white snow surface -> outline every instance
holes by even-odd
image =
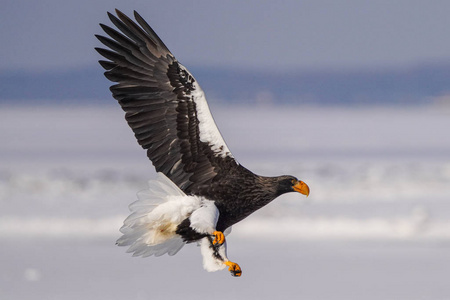
[[[242,278],[233,278],[225,271],[212,274],[202,270],[200,248],[190,244],[174,257],[133,258],[113,242],[120,236],[119,228],[128,214],[128,205],[137,199],[136,193],[146,188],[148,180],[157,177],[154,169],[128,127],[118,105],[101,107],[0,107],[0,233],[2,253],[0,264],[0,299],[200,299],[212,296],[218,299],[228,299],[232,294],[242,298],[327,299],[450,299],[450,250],[450,111],[449,107],[409,107],[333,108],[293,106],[285,107],[222,107],[212,105],[212,113],[233,154],[244,166],[261,175],[291,174],[306,182],[312,191],[308,198],[295,193],[284,195],[235,226],[227,239],[229,259],[244,268]],[[170,291],[166,288],[167,282],[175,283]]]

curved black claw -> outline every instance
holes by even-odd
[[[228,271],[229,270],[232,276],[236,277],[240,277],[242,275],[242,271],[239,265],[238,264],[233,262],[228,261],[224,263],[229,267]]]
[[[242,275],[242,271],[240,270],[232,270],[234,271],[230,271],[231,275],[234,277],[240,277]]]

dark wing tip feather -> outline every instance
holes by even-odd
[[[144,44],[144,41],[128,26],[129,24],[124,23],[123,20],[118,18],[112,14],[108,12],[108,16],[111,22],[124,34],[129,38],[137,43]]]
[[[117,14],[119,18],[134,34],[140,38],[148,38],[148,37],[144,31],[132,20],[129,17],[118,10],[116,10]]]
[[[100,60],[98,61],[101,66],[106,70],[110,70],[114,68],[116,65],[116,64],[109,61]]]
[[[155,40],[166,53],[164,54],[168,54],[172,53],[170,51],[164,43],[159,37],[156,33],[146,21],[140,15],[137,11],[134,11],[134,15],[136,20],[141,27],[145,30],[147,34]]]
[[[118,61],[121,57],[120,55],[113,51],[106,49],[98,47],[93,48],[101,55],[106,58],[114,62]]]

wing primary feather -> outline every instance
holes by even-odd
[[[135,48],[137,51],[139,48],[135,42],[134,42],[116,30],[106,25],[102,24],[100,24],[101,27],[105,32],[107,34],[112,38],[118,42],[123,45],[127,45],[127,47],[131,48]]]
[[[142,84],[146,86],[153,87],[157,87],[157,83],[154,78],[130,69],[116,66],[113,71],[109,71],[104,73],[105,77],[107,77],[110,81],[123,83],[123,85],[138,84]]]
[[[110,70],[114,68],[115,66],[116,68],[116,64],[110,61],[99,60],[99,64],[106,70]]]
[[[116,9],[116,12],[121,21],[126,25],[127,25],[130,30],[137,36],[142,40],[148,39],[149,37],[136,23],[123,13],[120,10]],[[153,41],[156,46],[157,44],[156,42],[152,40],[152,43]]]
[[[164,43],[155,32],[143,18],[136,12],[138,11],[134,11],[134,15],[138,23],[155,42],[156,40],[156,44],[160,46],[166,53],[165,52],[166,55],[171,53],[170,51]]]
[[[144,45],[145,40],[146,41],[151,43],[152,48],[156,49],[157,50],[162,48],[158,47],[158,42],[156,41],[144,31],[133,21],[127,16],[120,11],[116,9],[116,12],[121,21],[126,25],[127,25],[129,29],[139,40],[135,40],[137,41],[139,45]],[[141,44],[141,40],[144,43]],[[158,54],[154,56],[158,57]],[[149,49],[150,51],[154,49]],[[160,55],[161,57],[161,52]]]
[[[115,52],[107,49],[97,47],[95,48],[94,48],[99,54],[113,62],[117,64],[116,65],[124,58]]]
[[[135,42],[139,45],[141,45],[145,44],[143,40],[138,36],[125,24],[115,16],[112,14],[108,12],[108,16],[112,23],[124,34],[129,38]],[[117,9],[116,12],[119,12]]]
[[[146,55],[142,53],[140,47],[135,43],[131,40],[122,35],[113,29],[105,25],[100,24],[106,33],[114,39],[110,39],[100,35],[95,35],[103,44],[128,58],[132,55],[140,60],[146,64],[151,66],[155,63],[157,59],[152,55]]]
[[[134,58],[131,56],[128,57],[129,60],[122,55],[116,52],[107,49],[96,47],[95,49],[99,54],[113,62],[117,66],[127,67],[130,69],[136,69],[138,66],[137,70],[145,70],[146,73],[149,73],[151,66],[150,66],[136,58]],[[112,68],[111,71],[113,71]]]

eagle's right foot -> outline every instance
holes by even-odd
[[[229,261],[224,262],[224,264],[230,267],[229,268],[228,270],[229,270],[232,276],[236,277],[240,277],[242,273],[242,271],[239,265],[236,263]]]

